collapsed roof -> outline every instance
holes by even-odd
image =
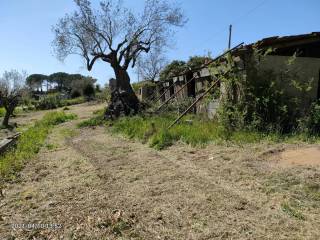
[[[236,52],[241,52],[250,50],[254,47],[261,49],[272,48],[274,49],[274,52],[270,54],[273,55],[292,56],[296,52],[299,57],[311,57],[320,58],[320,32],[311,32],[313,33],[306,34],[286,36],[281,37],[277,36],[265,38],[256,42],[242,47]]]

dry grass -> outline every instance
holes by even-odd
[[[76,129],[77,121],[61,124],[54,129],[47,142],[55,147],[51,149],[43,148],[36,159],[21,172],[22,183],[11,184],[7,186],[1,209],[0,238],[16,237],[23,239],[31,238],[44,239],[211,239],[320,239],[319,203],[320,189],[319,166],[289,166],[282,168],[278,163],[279,151],[293,146],[287,144],[255,143],[242,146],[232,144],[214,145],[210,144],[200,149],[183,144],[177,144],[162,151],[158,151],[138,142],[109,134],[104,127]],[[27,230],[12,231],[9,225],[13,223],[33,222],[54,223],[62,223],[64,228],[57,230]],[[83,119],[92,113],[91,108],[84,107],[79,111],[79,118]]]

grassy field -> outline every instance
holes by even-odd
[[[16,173],[20,170],[27,159],[31,159],[40,149],[43,145],[46,138],[52,128],[56,125],[75,118],[77,116],[73,114],[67,114],[63,112],[49,112],[41,120],[36,122],[33,126],[24,131],[17,142],[17,147],[13,149],[0,158],[0,175],[3,180],[14,177]]]
[[[59,113],[60,118],[54,113],[44,118],[45,110],[37,117],[38,125],[28,126],[31,142],[22,137],[21,150],[10,153],[18,159],[20,154],[31,161],[22,160],[20,165],[9,167],[7,171],[21,170],[17,175],[9,175],[9,180],[14,176],[15,181],[7,181],[3,186],[0,209],[0,239],[151,239],[198,239],[320,239],[319,226],[320,178],[319,174],[320,164],[318,157],[320,152],[319,144],[310,144],[303,141],[314,142],[318,139],[303,138],[298,135],[286,136],[247,132],[241,132],[224,134],[224,129],[214,123],[189,115],[180,123],[168,131],[166,129],[175,116],[169,115],[147,116],[136,116],[132,118],[123,118],[113,122],[103,120],[103,104],[99,105],[82,104],[64,110],[69,113],[77,114],[78,118],[60,125],[54,125],[66,121],[65,114]],[[59,229],[24,229],[12,230],[11,223],[50,223],[60,223],[63,227]],[[18,121],[35,118],[34,112]],[[168,142],[155,142],[162,136]],[[161,151],[154,149],[162,147]],[[288,142],[299,142],[294,144]]]

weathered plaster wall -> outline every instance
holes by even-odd
[[[277,81],[280,81],[280,85],[283,90],[291,96],[294,96],[302,100],[302,107],[308,107],[309,104],[317,99],[319,81],[320,67],[320,58],[297,57],[290,66],[287,61],[292,57],[282,56],[266,56],[263,60],[260,65],[262,70],[273,70],[277,75]],[[301,83],[306,83],[312,80],[311,86],[311,90],[306,93],[308,94],[303,93],[295,88],[290,82],[284,79],[285,74],[282,72],[286,69],[290,69],[290,76],[292,75],[295,80]]]

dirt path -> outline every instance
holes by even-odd
[[[47,145],[23,170],[18,181],[7,186],[0,204],[0,239],[320,239],[320,222],[319,217],[320,193],[318,187],[320,180],[318,167],[303,167],[282,168],[269,161],[265,149],[271,148],[277,149],[284,146],[251,145],[241,146],[215,146],[211,145],[204,149],[197,149],[184,145],[176,145],[164,151],[156,151],[145,145],[112,135],[104,127],[81,129],[76,129],[77,120],[60,125],[54,129],[48,140]],[[12,228],[12,224],[23,223],[60,224],[54,229],[26,229]],[[82,106],[72,110],[78,114],[80,119],[88,118],[98,106]]]

